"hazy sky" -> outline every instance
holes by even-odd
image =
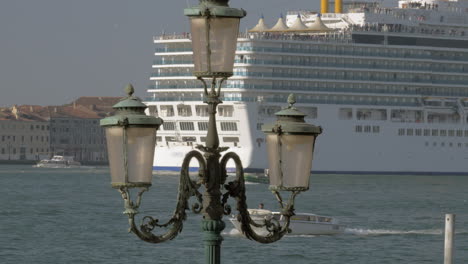
[[[81,96],[122,96],[124,86],[128,83],[134,84],[138,96],[145,97],[150,75],[155,46],[152,42],[153,37],[163,32],[189,32],[188,20],[183,14],[184,8],[198,4],[198,0],[138,0],[134,1],[126,0],[2,0],[0,7],[0,106],[10,106],[14,104],[30,104],[47,105],[68,103]],[[320,0],[230,0],[230,6],[243,8],[248,11],[248,16],[242,20],[241,30],[254,26],[262,13],[270,27],[276,21],[280,14],[290,10],[299,10],[308,9],[318,11]]]

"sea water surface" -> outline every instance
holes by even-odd
[[[458,176],[417,176],[405,175],[395,176],[359,175],[312,175],[310,190],[297,196],[296,211],[328,215],[338,218],[346,227],[345,234],[334,236],[287,236],[278,242],[266,245],[247,240],[238,234],[227,220],[222,247],[222,263],[290,263],[322,263],[331,264],[354,263],[443,263],[444,234],[444,216],[447,212],[456,214],[454,263],[468,263],[468,177]],[[83,169],[53,169],[33,168],[29,166],[0,165],[0,264],[32,263],[36,264],[75,263],[117,264],[122,263],[204,263],[203,235],[200,229],[201,216],[189,213],[182,233],[174,240],[160,244],[151,244],[141,241],[132,234],[127,233],[128,228],[126,216],[122,215],[123,203],[119,193],[110,187],[109,170],[105,168]],[[174,207],[177,193],[178,175],[168,174],[155,175],[151,190],[144,194],[141,215],[150,215],[167,220]],[[254,207],[261,202],[269,209],[277,210],[277,203],[265,184],[247,184],[248,205]]]

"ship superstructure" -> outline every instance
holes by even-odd
[[[306,11],[292,11],[272,26],[266,25],[263,18],[248,32],[239,34],[234,69],[234,75],[225,82],[222,92],[224,103],[218,106],[218,128],[221,145],[229,147],[240,155],[246,171],[262,171],[267,167],[264,137],[260,126],[273,120],[274,114],[284,106],[288,95],[293,92],[298,100],[297,107],[307,115],[307,121],[323,127],[325,132],[318,138],[313,171],[348,173],[445,173],[468,174],[468,1],[400,1],[398,7],[389,8],[372,1],[344,2],[343,13],[318,13]],[[158,115],[166,121],[158,133],[155,169],[168,170],[179,169],[186,153],[206,139],[208,108],[203,102],[203,90],[200,82],[192,76],[192,55],[190,34],[157,36],[153,39],[157,46],[151,79],[153,84],[148,90],[149,114]],[[334,4],[341,5],[339,0]]]

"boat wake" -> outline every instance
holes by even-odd
[[[344,233],[345,235],[368,236],[396,235],[443,235],[443,229],[435,229],[413,230],[400,230],[378,229],[373,229],[351,228],[345,228]],[[236,228],[226,230],[221,234],[229,236],[242,236],[240,232]],[[321,235],[286,235],[289,237],[317,237]],[[468,230],[456,230],[455,233],[457,235],[464,234],[468,234]]]
[[[368,229],[350,228],[346,228],[344,233],[347,234],[363,236],[382,235],[407,235],[411,234],[422,235],[442,235],[444,230],[440,229],[436,229],[414,230],[399,230],[377,229]]]

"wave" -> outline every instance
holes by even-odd
[[[222,235],[235,236],[242,236],[242,234],[235,228],[231,228],[233,229],[223,231],[222,234]]]

